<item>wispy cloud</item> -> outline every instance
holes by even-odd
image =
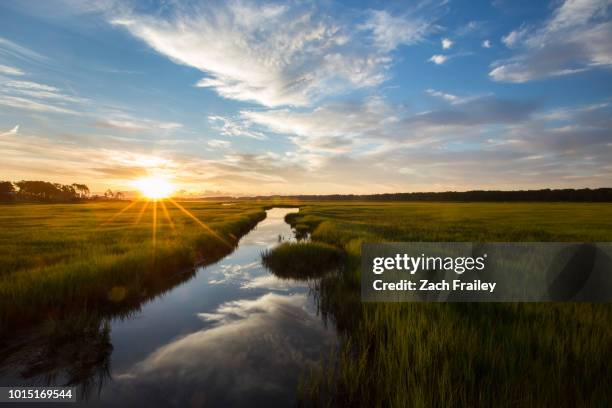
[[[21,70],[19,69],[14,67],[1,64],[0,65],[0,74],[7,75],[20,76],[26,74]]]
[[[457,96],[452,94],[446,93],[432,89],[427,89],[426,92],[428,95],[440,98],[448,102],[453,103],[460,101],[460,98]]]
[[[207,141],[208,146],[212,147],[213,148],[227,148],[231,146],[231,142],[224,140],[214,139],[210,139],[212,140]]]
[[[0,36],[0,56],[5,58],[16,59],[28,62],[47,62],[50,60],[46,57],[28,48],[22,46],[14,42]]]
[[[221,135],[233,137],[246,137],[261,140],[265,140],[266,136],[262,133],[250,128],[250,124],[242,119],[238,119],[214,115],[210,115],[208,118],[209,122],[213,128],[218,131]]]
[[[487,96],[464,98],[430,89],[430,94],[450,102],[450,107],[422,112],[412,112],[403,106],[391,104],[379,98],[373,98],[361,103],[339,103],[323,106],[307,112],[296,112],[286,109],[266,111],[244,111],[243,115],[256,124],[267,128],[272,132],[288,135],[301,151],[330,154],[346,153],[360,155],[366,151],[378,151],[382,148],[395,148],[401,145],[416,146],[426,149],[428,144],[464,138],[479,134],[486,125],[517,125],[529,120],[536,107],[533,102],[508,100]]]
[[[516,48],[519,52],[509,59],[497,61],[488,75],[494,80],[520,83],[542,78],[560,76],[578,73],[599,67],[608,68],[612,67],[612,23],[610,19],[610,0],[566,0],[554,10],[551,17],[538,27],[530,28],[524,25],[504,36],[501,40],[509,47]]]
[[[0,75],[0,104],[6,106],[14,108],[42,112],[70,114],[77,114],[80,109],[76,106],[88,103],[88,100],[74,95],[69,95],[58,88],[44,83],[28,80],[15,79]]]
[[[102,185],[121,187],[153,168],[164,171],[183,187],[193,191],[216,188],[222,184],[225,190],[256,194],[282,191],[288,193],[369,193],[376,184],[376,191],[432,190],[486,188],[539,187],[575,187],[577,173],[583,175],[579,182],[592,186],[605,186],[612,175],[610,136],[612,112],[608,103],[539,112],[534,102],[482,97],[462,103],[451,103],[436,110],[413,112],[406,107],[375,98],[363,103],[335,104],[301,112],[284,109],[244,112],[245,119],[274,133],[285,134],[295,143],[295,149],[284,152],[234,153],[226,149],[226,140],[206,141],[207,145],[225,153],[211,158],[199,157],[197,150],[188,155],[165,150],[153,156],[148,148],[122,142],[112,146],[108,140],[95,139],[96,145],[88,145],[79,139],[69,141],[51,137],[37,137],[20,132],[0,137],[0,150],[6,152],[0,170],[6,177],[19,179],[25,170],[30,175],[63,182],[78,173],[85,180],[101,180]]]
[[[501,38],[501,42],[507,46],[507,47],[512,48],[515,46],[526,37],[529,31],[527,27],[523,24],[521,27],[517,28]]]
[[[77,114],[77,112],[71,109],[53,105],[45,103],[38,102],[34,100],[15,96],[4,95],[0,94],[0,105],[2,105],[14,108],[38,111],[43,112],[57,113],[70,114]]]
[[[486,30],[489,24],[485,21],[477,21],[473,20],[460,27],[455,31],[455,35],[460,36],[460,37],[482,32]]]
[[[134,37],[159,55],[152,55],[135,46],[128,65],[114,65],[106,58],[115,54],[114,44],[103,44],[107,52],[81,62],[87,69],[75,73],[71,60],[61,58],[64,46],[54,47],[53,61],[36,52],[38,40],[22,44],[0,37],[0,102],[4,127],[0,135],[0,173],[9,178],[38,177],[62,182],[79,173],[87,180],[116,188],[154,168],[169,173],[181,187],[193,191],[208,190],[247,193],[364,193],[383,191],[459,189],[599,186],[608,185],[612,170],[611,112],[608,100],[592,101],[606,92],[589,79],[574,99],[589,101],[585,106],[573,106],[559,98],[551,98],[545,85],[532,89],[533,99],[524,99],[515,85],[491,84],[489,78],[500,82],[522,82],[612,66],[610,1],[574,0],[554,2],[549,18],[537,22],[532,15],[501,33],[496,20],[465,22],[462,12],[455,27],[452,18],[459,16],[440,1],[423,1],[413,7],[373,3],[377,9],[353,8],[333,2],[206,1],[154,2],[145,8],[133,1],[63,1],[28,6],[42,20],[47,10],[58,9],[42,32],[51,32],[54,24],[66,22],[76,34],[84,27],[74,19],[97,23],[99,18],[112,22],[118,40]],[[457,83],[436,80],[460,57],[479,48],[481,55],[457,65]],[[484,67],[491,75],[482,74],[483,62],[494,55],[502,59]],[[177,76],[170,81],[159,81],[159,73]],[[441,13],[445,13],[443,29],[435,24]],[[121,45],[122,53],[135,44],[130,40]],[[207,95],[199,107],[194,93]],[[68,52],[83,46],[81,37]],[[164,64],[167,58],[183,68]],[[487,86],[502,96],[487,93]],[[229,101],[209,95],[212,91]],[[405,97],[410,103],[396,102]],[[143,75],[118,75],[139,72]]]
[[[378,48],[384,51],[390,51],[402,44],[410,45],[421,42],[432,30],[432,22],[426,19],[408,15],[400,16],[395,16],[384,10],[371,10],[365,23],[360,26],[361,29],[371,31],[374,41]]]
[[[62,93],[58,88],[45,84],[33,81],[17,80],[5,80],[0,86],[0,92],[7,94],[20,95],[26,97],[32,97],[41,100],[53,100],[57,102],[82,103],[86,102],[86,99]]]
[[[143,118],[138,118],[123,112],[112,112],[108,113],[100,112],[96,117],[93,124],[98,127],[107,128],[131,132],[156,131],[170,131],[179,129],[183,127],[182,124],[174,122],[166,122]]]
[[[15,125],[13,128],[6,132],[2,133],[0,133],[0,136],[16,135],[18,133],[20,125]]]
[[[113,18],[112,24],[124,27],[158,52],[181,64],[196,68],[207,75],[196,86],[212,88],[223,97],[244,101],[252,101],[271,107],[283,105],[304,106],[328,95],[379,84],[386,79],[387,69],[392,60],[390,52],[401,44],[411,44],[421,41],[428,31],[431,23],[421,18],[409,16],[394,16],[385,11],[368,11],[365,21],[357,25],[334,19],[320,7],[297,2],[258,5],[240,1],[231,2],[194,6],[188,10],[178,7],[166,17],[133,13]]]

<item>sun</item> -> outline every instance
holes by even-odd
[[[175,186],[164,177],[151,176],[135,180],[131,183],[137,188],[138,188],[143,196],[149,199],[155,200],[169,197],[175,190]]]

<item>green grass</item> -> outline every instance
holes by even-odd
[[[306,279],[320,277],[329,272],[340,267],[343,259],[343,252],[335,246],[318,242],[298,242],[296,243],[284,243],[262,254],[262,262],[267,267],[277,276],[284,278]]]
[[[333,259],[341,248],[346,264],[341,273],[324,276],[316,287],[320,311],[339,331],[343,344],[330,360],[301,384],[303,403],[332,406],[609,406],[612,352],[612,304],[362,304],[360,299],[359,254],[361,242],[392,241],[612,241],[612,204],[512,203],[385,203],[331,202],[327,203],[302,203],[300,212],[286,218],[303,235],[311,234],[312,244],[282,246],[277,259],[281,268],[292,264],[291,257],[300,251],[295,274],[306,275],[320,253],[327,253]],[[73,367],[73,361],[81,361],[74,378],[102,376],[93,369],[105,365],[110,356],[108,329],[98,315],[128,313],[144,299],[156,296],[193,275],[191,267],[197,262],[213,262],[231,251],[235,242],[261,219],[270,203],[240,202],[230,206],[207,202],[180,203],[230,245],[226,245],[172,205],[167,207],[176,228],[172,229],[161,208],[157,213],[158,224],[155,249],[153,245],[153,212],[149,206],[137,224],[141,204],[135,205],[110,222],[106,222],[127,203],[105,203],[62,205],[0,205],[0,326],[46,319],[53,343],[31,343],[34,373],[49,372],[48,367],[39,367],[39,356],[55,356],[52,365]],[[78,338],[72,335],[74,326],[85,327]]]
[[[323,315],[335,323],[341,336],[342,346],[320,369],[310,374],[301,386],[302,402],[308,405],[341,406],[581,406],[609,406],[612,375],[609,365],[612,358],[612,304],[541,303],[523,304],[506,303],[456,304],[388,303],[366,304],[360,302],[360,246],[362,242],[399,241],[612,241],[612,204],[514,203],[356,203],[328,202],[302,205],[299,213],[290,215],[287,220],[294,225],[307,225],[313,241],[341,247],[347,254],[345,273],[323,278],[318,286],[319,307]]]
[[[24,324],[50,317],[59,317],[71,311],[89,309],[97,311],[124,312],[138,306],[142,300],[153,297],[188,278],[195,264],[216,261],[233,249],[239,238],[265,217],[264,205],[256,203],[240,203],[230,206],[207,202],[185,202],[179,203],[208,227],[203,227],[170,203],[166,202],[170,223],[159,203],[155,212],[153,202],[142,211],[145,203],[139,202],[119,214],[129,203],[123,202],[82,204],[0,204],[0,327]],[[154,244],[153,226],[156,212],[157,225]]]

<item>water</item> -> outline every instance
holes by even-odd
[[[333,348],[337,341],[334,329],[326,326],[316,312],[316,307],[306,282],[281,280],[272,275],[260,262],[261,252],[294,237],[289,225],[284,222],[284,216],[298,209],[272,209],[267,211],[267,218],[243,238],[234,252],[215,264],[198,270],[193,278],[143,306],[139,312],[129,318],[112,320],[105,332],[110,341],[98,341],[103,335],[96,334],[96,344],[112,343],[108,358],[95,347],[101,361],[93,370],[101,380],[97,380],[86,404],[90,406],[250,406],[254,405],[285,406],[294,404],[299,378]],[[56,383],[67,376],[59,373]],[[93,341],[82,341],[84,348]],[[24,383],[34,384],[31,378]]]

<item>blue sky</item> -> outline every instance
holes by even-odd
[[[612,9],[610,0],[523,1],[315,2],[92,1],[56,0],[44,2],[0,2],[0,172],[5,180],[35,179],[87,183],[95,190],[113,189],[130,190],[133,179],[150,174],[170,178],[182,189],[194,194],[346,193],[584,187],[609,186],[612,179]]]

